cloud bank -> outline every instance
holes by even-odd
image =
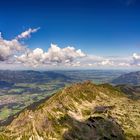
[[[85,54],[82,50],[69,46],[62,48],[60,47],[56,44],[51,44],[48,50],[46,51],[45,51],[41,48],[37,48],[33,50],[29,48],[22,43],[21,44],[21,39],[23,42],[23,40],[31,37],[31,34],[36,32],[41,28],[37,28],[33,29],[30,28],[26,31],[22,32],[22,33],[11,40],[7,40],[3,38],[2,34],[0,32],[0,65],[2,66],[8,65],[12,65],[12,64],[16,66],[19,65],[31,67],[37,67],[48,66],[46,67],[54,66],[59,67],[57,66],[64,67],[75,67],[92,68],[99,67],[97,68],[103,67],[112,68],[116,67],[116,68],[120,67],[124,68],[128,67],[129,68],[133,66],[135,67],[139,67],[140,65],[140,55],[137,53],[133,53],[132,56],[124,57],[108,57]]]
[[[69,63],[69,64],[73,62],[75,59],[84,57],[87,55],[80,50],[81,49],[77,50],[73,47],[69,47],[69,46],[65,48],[62,48],[62,49],[55,44],[51,44],[51,47],[49,48],[47,52],[43,51],[41,48],[37,48],[33,50],[28,51],[30,52],[25,52],[25,54],[23,54],[20,56],[16,56],[17,61],[22,63],[25,64],[30,65],[35,67],[43,64],[50,64],[50,65],[52,64],[57,65],[61,64],[65,65],[65,64]]]
[[[13,55],[23,50],[24,49],[24,45],[21,44],[17,39],[13,39],[9,41],[10,40],[6,40],[1,37],[0,40],[0,61],[4,61],[10,58],[11,57],[13,57]]]
[[[9,59],[13,57],[14,55],[23,51],[25,51],[25,47],[24,45],[20,43],[20,39],[23,39],[28,38],[32,35],[31,34],[36,32],[40,29],[39,28],[33,29],[29,28],[31,29],[26,30],[28,31],[23,32],[19,35],[13,39],[11,40],[7,40],[2,37],[2,33],[0,33],[0,61],[4,61]]]

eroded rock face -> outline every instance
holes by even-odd
[[[94,109],[94,113],[106,113],[110,110],[114,108],[116,106],[96,106]]]

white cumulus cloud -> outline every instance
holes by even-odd
[[[18,65],[33,67],[59,67],[57,66],[64,67],[78,67],[89,68],[87,67],[94,68],[98,68],[102,67],[113,68],[126,67],[130,67],[134,66],[139,67],[140,65],[140,54],[136,53],[135,53],[131,56],[124,57],[114,56],[99,56],[86,54],[81,50],[74,47],[68,46],[64,48],[62,48],[55,44],[51,44],[50,48],[46,51],[40,48],[37,48],[33,50],[29,48],[22,43],[21,44],[22,39],[25,39],[30,37],[32,33],[38,32],[37,31],[41,28],[34,28],[36,29],[29,28],[28,30],[23,32],[19,35],[13,39],[9,40],[3,38],[3,37],[0,31],[0,64],[4,66],[5,65],[11,65],[13,64],[17,66]]]
[[[2,61],[7,60],[11,55],[12,57],[15,53],[19,53],[18,52],[23,50],[24,48],[24,46],[19,42],[17,41],[19,40],[13,39],[9,41],[10,40],[5,40],[2,38],[0,38],[0,61]]]
[[[18,40],[20,39],[29,37],[31,34],[32,33],[36,32],[39,28],[35,28],[37,29],[30,29],[22,33],[15,38],[11,40],[7,40],[3,38],[1,32],[0,33],[0,61],[4,61],[8,59],[13,58],[14,55],[23,51],[24,49],[25,51],[25,46]]]
[[[28,38],[32,35],[31,34],[36,32],[41,28],[39,27],[34,29],[30,28],[26,31],[23,32],[15,38],[20,39]]]
[[[79,58],[85,57],[87,55],[80,50],[81,49],[77,50],[73,47],[67,46],[69,47],[61,48],[59,47],[55,44],[51,44],[51,46],[48,50],[47,52],[43,51],[41,48],[37,48],[34,50],[30,50],[30,51],[25,53],[20,56],[16,56],[17,61],[22,63],[26,65],[30,65],[35,67],[39,65],[46,64],[55,65],[59,65],[63,64],[64,65],[68,63],[68,64],[72,64],[73,61]]]

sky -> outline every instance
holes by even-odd
[[[140,65],[140,1],[138,0],[58,0],[8,0],[1,0],[0,7],[0,69],[40,69],[75,68],[84,68],[88,69],[93,68],[105,68],[109,69],[113,68],[118,69],[139,69]]]

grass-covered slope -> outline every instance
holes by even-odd
[[[10,124],[8,124],[0,134],[0,140],[122,140],[126,139],[131,140],[140,140],[140,102],[138,99],[137,101],[129,99],[122,93],[118,90],[111,86],[106,84],[102,85],[96,85],[89,82],[77,84],[65,88],[57,93],[49,99],[44,101],[40,104],[33,108],[28,108],[24,110],[18,115],[16,116]]]

